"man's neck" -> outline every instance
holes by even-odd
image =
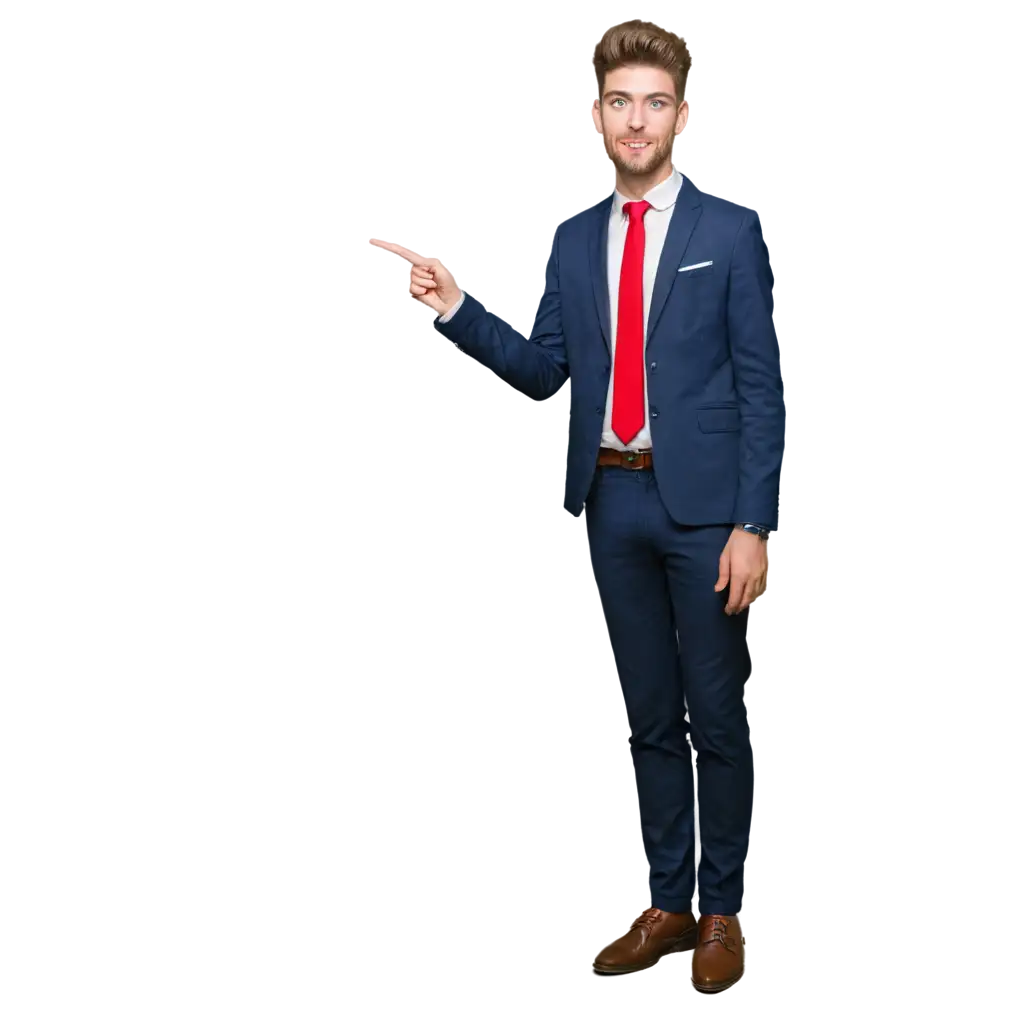
[[[616,189],[624,195],[633,200],[639,200],[650,190],[670,177],[672,173],[672,163],[668,160],[665,164],[645,175],[632,175],[624,176],[620,171],[616,170]]]

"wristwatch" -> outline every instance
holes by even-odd
[[[748,523],[737,523],[736,526],[746,532],[754,534],[760,537],[763,541],[768,541],[770,530],[758,524]]]

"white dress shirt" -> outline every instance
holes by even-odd
[[[614,361],[618,308],[619,281],[629,218],[622,205],[632,200],[615,188],[610,212],[607,245],[608,286],[610,319],[611,365],[601,445],[622,450],[634,450],[652,448],[649,420],[646,369],[646,359],[644,366],[644,423],[637,435],[624,445],[611,428],[614,382]],[[643,270],[643,324],[645,349],[649,309],[659,262],[673,208],[683,181],[683,176],[673,165],[670,176],[649,190],[641,197],[652,205],[644,214],[645,244]],[[456,303],[438,322],[446,323],[456,314],[464,299],[463,292]]]
[[[614,362],[617,326],[619,284],[629,217],[623,209],[624,203],[633,201],[615,189],[609,220],[607,251],[611,346],[611,363],[601,445],[622,450],[652,449],[649,421],[646,364],[644,360],[644,423],[637,435],[625,445],[613,431],[611,425],[613,408]],[[673,208],[683,181],[683,175],[673,166],[670,176],[649,190],[641,197],[652,205],[644,214],[645,244],[643,266],[643,326],[645,351],[649,310],[659,262]]]

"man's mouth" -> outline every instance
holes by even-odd
[[[621,144],[632,151],[640,151],[651,145],[651,142],[647,140],[625,140]]]

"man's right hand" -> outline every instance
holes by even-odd
[[[371,238],[371,243],[400,255],[412,263],[410,282],[410,295],[427,305],[440,315],[447,313],[460,298],[461,292],[452,275],[439,260],[432,258],[425,258],[397,244]]]

